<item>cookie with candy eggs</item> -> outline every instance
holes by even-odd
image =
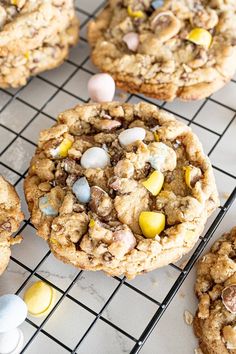
[[[56,124],[50,128],[41,132],[35,155],[31,162],[28,175],[25,180],[24,188],[32,222],[37,229],[37,233],[47,241],[51,250],[56,257],[81,269],[92,270],[102,270],[111,276],[124,274],[129,278],[168,264],[179,259],[192,248],[197,241],[209,216],[218,207],[218,197],[211,163],[203,151],[201,143],[188,126],[176,120],[174,116],[150,104],[142,102],[137,104],[110,102],[79,105],[60,114]],[[98,81],[92,82],[92,90],[96,97],[101,81],[100,76]],[[100,101],[109,99],[106,92]]]
[[[203,354],[213,353],[216,354],[227,354],[236,352],[236,327],[235,323],[236,319],[236,264],[235,260],[236,250],[236,226],[229,233],[225,233],[221,238],[216,241],[209,252],[199,261],[197,269],[197,278],[195,288],[196,294],[199,300],[198,309],[193,322],[195,333],[199,340],[199,344]]]
[[[37,74],[46,70],[52,69],[60,65],[67,57],[71,46],[77,44],[79,29],[79,23],[77,18],[73,0],[61,1],[49,0],[45,1],[37,0],[9,0],[0,2],[0,88],[21,86],[26,84],[29,77]]]
[[[18,229],[20,224],[23,219],[23,214],[21,211],[21,207],[19,198],[13,186],[6,180],[0,175],[0,275],[3,273],[7,266],[10,258],[11,253],[10,246],[18,243],[22,240],[20,236],[13,238],[12,235]]]
[[[171,101],[177,97],[183,100],[195,100],[204,98],[221,88],[224,84],[232,78],[236,70],[236,33],[235,29],[236,17],[236,1],[231,1],[199,0],[195,1],[173,0],[138,1],[130,0],[110,0],[105,8],[96,19],[90,22],[88,30],[88,37],[92,50],[92,61],[102,71],[110,73],[116,81],[117,86],[131,93],[141,93],[158,99]]]

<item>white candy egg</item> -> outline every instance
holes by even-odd
[[[108,154],[104,149],[97,147],[92,147],[85,151],[81,158],[80,163],[82,167],[87,169],[90,168],[99,168],[103,169],[104,168],[108,165],[110,164],[110,158]]]
[[[129,49],[134,52],[136,52],[138,48],[139,44],[139,38],[138,34],[134,32],[131,32],[124,35],[123,40],[126,44]]]
[[[108,74],[104,73],[100,73],[95,75],[91,77],[88,83],[88,91],[89,95],[94,102],[111,102],[113,99],[115,92],[115,83],[112,77]]]
[[[0,353],[3,354],[19,354],[21,351],[23,347],[24,341],[24,339],[22,331],[16,328],[4,333],[0,333]]]
[[[80,177],[73,185],[72,190],[79,202],[84,204],[89,202],[91,195],[90,187],[86,178],[84,177]]]
[[[6,332],[19,326],[25,319],[27,315],[27,307],[25,303],[19,296],[12,294],[7,294],[9,295],[4,295],[0,297],[0,333],[2,332]]]
[[[140,127],[136,127],[128,129],[127,129],[120,133],[118,137],[120,144],[124,146],[129,145],[137,141],[141,141],[145,139],[146,132],[145,129],[144,129]]]

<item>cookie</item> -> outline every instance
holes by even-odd
[[[106,8],[98,15],[97,19],[90,22],[88,30],[88,38],[92,48],[92,61],[102,71],[110,73],[116,81],[117,86],[131,93],[138,93],[159,99],[170,101],[178,97],[183,100],[195,100],[204,98],[221,88],[234,74],[236,70],[236,33],[235,29],[236,17],[236,1],[208,0],[192,0],[188,1],[182,0],[143,1],[125,0],[110,0]]]
[[[37,150],[31,162],[28,176],[26,177],[24,187],[32,222],[36,228],[39,235],[46,240],[55,256],[64,261],[82,269],[93,270],[102,270],[111,276],[124,274],[130,279],[141,273],[166,265],[179,259],[193,247],[202,231],[208,217],[218,205],[218,197],[211,164],[198,139],[188,126],[176,120],[174,116],[150,104],[109,103],[91,104],[80,105],[59,115],[57,123],[53,127],[41,132]]]
[[[10,250],[10,246],[17,243],[21,242],[21,237],[19,236],[12,238],[12,234],[18,229],[20,224],[23,219],[23,214],[21,211],[20,201],[18,196],[13,186],[0,175],[0,276],[7,266],[9,261],[11,252]]]
[[[236,250],[236,227],[229,232],[223,235],[220,239],[215,242],[210,251],[199,261],[197,269],[197,279],[195,289],[199,302],[198,310],[193,323],[196,336],[199,338],[200,348],[204,354],[219,354],[236,353],[236,329],[235,325],[236,315],[236,264],[235,260]]]
[[[30,76],[38,73],[42,71],[51,69],[61,64],[68,55],[70,46],[75,45],[78,38],[79,25],[75,13],[74,5],[72,0],[67,1],[59,0],[52,0],[44,2],[38,0],[32,1],[7,1],[0,5],[0,87],[17,87],[25,84]]]

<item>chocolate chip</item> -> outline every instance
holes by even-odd
[[[109,252],[105,252],[103,256],[104,261],[109,262],[111,262],[113,258],[112,254]]]
[[[236,313],[236,284],[233,284],[223,289],[222,294],[222,301],[227,310],[232,313]]]
[[[5,222],[1,224],[0,223],[0,228],[6,231],[11,232],[11,223],[8,221]]]

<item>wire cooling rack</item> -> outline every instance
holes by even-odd
[[[226,87],[211,97],[201,101],[189,103],[167,103],[148,99],[138,95],[118,94],[117,99],[129,102],[137,102],[141,99],[154,103],[172,113],[192,127],[199,137],[212,161],[221,197],[221,206],[210,219],[206,229],[192,253],[186,258],[184,265],[180,262],[142,276],[132,281],[128,281],[123,277],[108,278],[100,273],[91,273],[77,270],[54,259],[43,241],[36,237],[24,201],[23,207],[26,218],[19,232],[24,236],[24,243],[14,249],[8,269],[0,280],[0,295],[10,292],[22,295],[26,287],[34,281],[40,279],[49,283],[56,290],[57,302],[46,318],[38,319],[28,317],[22,327],[25,337],[25,344],[21,353],[39,354],[44,353],[112,354],[129,353],[157,353],[168,354],[164,349],[145,350],[145,342],[157,324],[157,334],[159,321],[179,290],[199,256],[225,216],[236,197],[235,181],[236,177],[236,142],[236,81],[232,80]],[[22,183],[35,148],[39,131],[52,125],[58,113],[79,103],[88,102],[87,89],[87,81],[96,70],[90,62],[88,44],[86,38],[86,26],[89,20],[99,12],[104,5],[104,1],[77,0],[76,4],[81,23],[81,39],[78,47],[72,50],[70,57],[61,68],[38,76],[30,80],[27,86],[18,90],[0,90],[0,140],[1,149],[0,172],[13,182],[23,200]],[[183,352],[176,350],[174,354]],[[155,286],[158,281],[161,286]]]

